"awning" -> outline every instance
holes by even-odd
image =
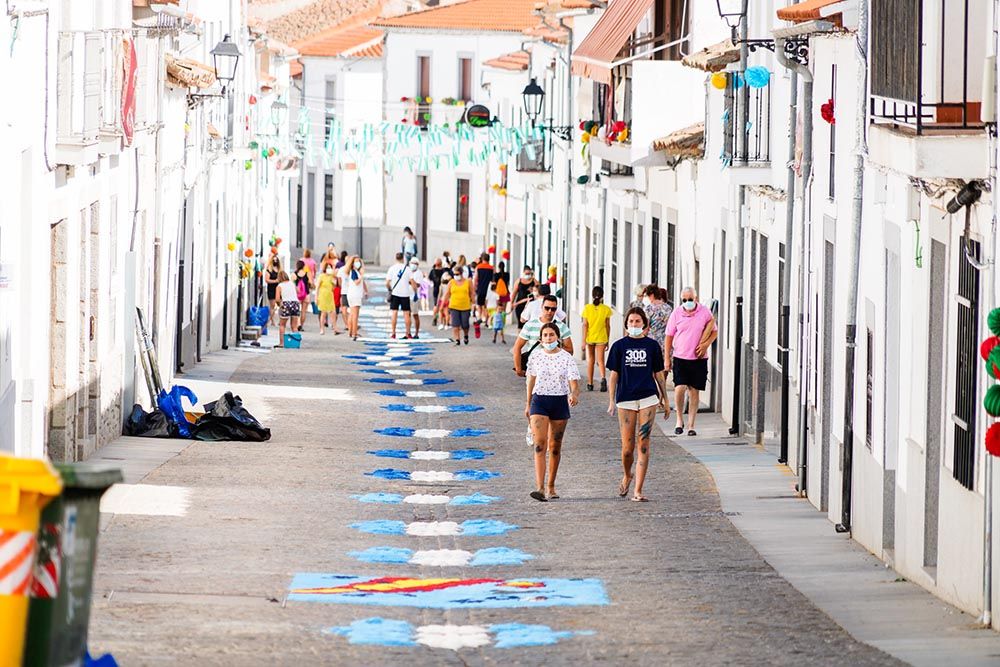
[[[603,14],[572,55],[572,73],[601,83],[610,84],[612,65],[633,34],[640,21],[653,4],[653,0],[612,0]]]
[[[839,16],[840,12],[836,8],[830,6],[841,4],[844,0],[804,0],[806,1],[777,10],[777,17],[783,20],[795,22],[802,22],[826,18],[828,17]],[[830,10],[822,11],[829,6]]]
[[[730,64],[740,60],[740,50],[729,38],[682,58],[682,65],[710,72],[717,72],[722,70]]]
[[[483,62],[483,66],[510,71],[527,71],[530,60],[530,52],[521,50],[494,58]]]
[[[272,90],[275,86],[277,82],[277,78],[265,71],[259,71],[258,76],[259,85],[261,90]]]
[[[187,58],[178,58],[168,52],[165,56],[168,83],[178,86],[187,87],[208,88],[216,82],[216,76],[214,68],[206,64]]]
[[[683,158],[702,158],[704,153],[705,123],[701,122],[673,132],[652,142],[652,150],[665,153],[670,157]]]

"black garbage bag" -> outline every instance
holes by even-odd
[[[148,413],[139,404],[135,404],[124,425],[124,434],[131,436],[162,438],[175,438],[180,437],[177,428],[158,407]]]
[[[271,436],[270,430],[262,426],[243,406],[241,399],[227,391],[221,398],[213,402],[204,404],[205,414],[198,418],[191,430],[193,439],[207,441],[252,441],[257,442],[269,440]]]

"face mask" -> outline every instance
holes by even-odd
[[[554,350],[557,346],[558,348],[558,341],[553,341],[555,342],[547,343],[543,343],[542,346],[544,349],[549,351]]]
[[[689,312],[694,311],[698,304],[694,301],[685,301],[682,305],[683,309]]]
[[[645,329],[638,327],[628,327],[626,330],[629,336],[636,337],[640,337]]]
[[[335,272],[335,270],[331,267],[327,267],[325,271],[326,274],[333,275]]]
[[[354,269],[358,270],[361,269],[362,265],[362,262],[358,261],[355,261],[353,267],[354,265]]]
[[[532,276],[528,273],[523,273],[522,275],[522,279],[526,280],[530,280]]]
[[[646,296],[645,295],[642,299],[642,303],[645,305],[650,305],[651,301],[650,297]]]

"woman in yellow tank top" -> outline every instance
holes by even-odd
[[[468,269],[456,267],[454,279],[449,283],[448,294],[448,304],[453,332],[453,340],[456,345],[460,345],[459,330],[464,331],[464,339],[466,346],[469,341],[470,316],[472,305],[472,284],[464,272]]]

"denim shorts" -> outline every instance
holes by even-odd
[[[570,418],[570,410],[567,395],[546,395],[532,394],[531,401],[529,407],[529,415],[536,415],[545,416],[553,420],[566,420]]]

